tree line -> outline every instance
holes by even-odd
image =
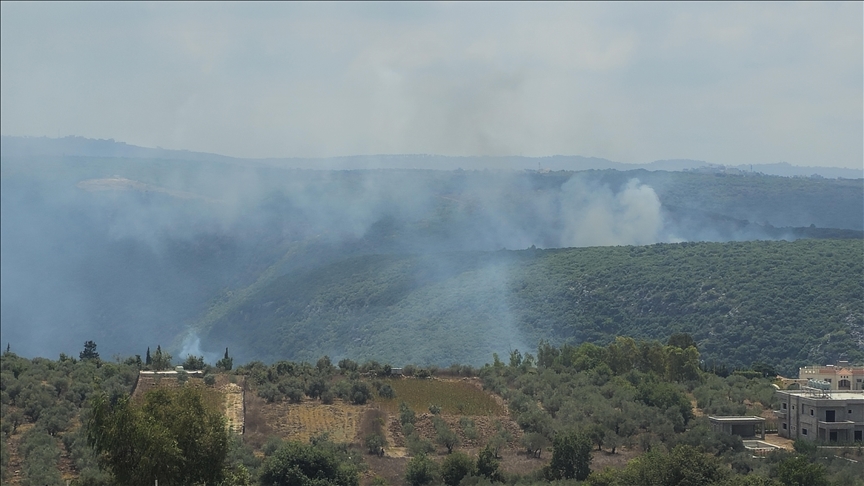
[[[227,349],[218,372],[244,376],[250,389],[269,401],[326,400],[328,392],[334,400],[360,404],[393,394],[392,379],[426,379],[442,374],[479,376],[486,390],[502,396],[521,432],[515,436],[502,427],[474,452],[464,448],[459,438],[477,436],[472,418],[459,419],[459,433],[441,417],[441,408],[429,405],[436,436],[431,441],[416,430],[417,413],[403,402],[396,416],[411,455],[405,467],[404,482],[413,485],[531,484],[565,480],[594,485],[734,485],[861,484],[861,465],[822,453],[805,444],[796,444],[797,453],[774,452],[765,459],[752,459],[738,437],[711,431],[706,418],[693,413],[692,400],[706,413],[756,414],[773,405],[772,381],[757,372],[722,376],[700,369],[697,343],[687,334],[675,334],[665,343],[619,337],[607,346],[589,344],[556,346],[542,341],[534,353],[512,350],[505,362],[498,356],[479,369],[458,365],[446,369],[407,367],[412,378],[396,378],[391,365],[344,359],[335,364],[326,356],[315,362],[252,362],[226,371]],[[63,485],[58,466],[61,455],[72,461],[80,485],[151,484],[154,478],[165,484],[281,485],[285,484],[358,485],[365,466],[362,454],[382,455],[389,446],[382,428],[372,429],[358,444],[337,444],[323,434],[304,444],[272,437],[258,451],[227,430],[216,391],[202,380],[175,388],[156,388],[133,400],[130,395],[139,371],[147,366],[146,359],[102,360],[93,342],[88,340],[78,358],[24,359],[8,350],[0,356],[0,418],[2,482],[8,484],[12,445],[21,464],[22,485]],[[512,446],[539,465],[532,473],[507,473],[501,464]],[[639,455],[620,469],[592,468],[594,455],[618,455],[623,448]],[[210,377],[218,371],[205,365]]]

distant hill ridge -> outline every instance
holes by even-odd
[[[375,169],[406,169],[467,170],[497,169],[518,170],[566,170],[571,171],[612,169],[623,170],[644,169],[654,171],[698,171],[744,173],[751,172],[788,177],[793,176],[857,179],[864,178],[864,169],[860,170],[832,167],[795,166],[785,162],[766,164],[745,164],[734,166],[725,166],[698,160],[682,159],[659,160],[642,164],[622,163],[602,158],[571,155],[558,155],[543,157],[503,156],[453,156],[414,154],[362,155],[315,158],[281,158],[247,159],[193,151],[141,147],[109,139],[92,139],[74,136],[60,138],[7,136],[3,135],[0,142],[0,156],[5,157],[21,157],[44,156],[142,158],[175,160],[254,163],[271,166],[328,170]]]

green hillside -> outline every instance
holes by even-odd
[[[202,332],[203,344],[228,342],[240,359],[313,359],[319,355],[418,364],[478,363],[495,352],[506,353],[512,348],[534,349],[541,338],[556,343],[609,342],[617,335],[663,339],[676,332],[689,332],[697,340],[704,362],[738,366],[761,360],[787,372],[807,363],[864,359],[864,241],[860,240],[815,240],[661,244],[638,247],[612,247],[409,255],[368,255],[279,277],[230,306]]]
[[[469,170],[296,170],[283,163],[215,158],[168,159],[107,156],[6,156],[0,157],[0,315],[3,340],[24,356],[54,356],[72,351],[71,344],[92,339],[125,355],[142,353],[142,344],[161,345],[177,356],[197,352],[188,330],[203,330],[209,358],[217,358],[226,346],[243,350],[245,359],[291,357],[317,358],[318,352],[372,359],[381,348],[393,359],[448,363],[452,359],[480,361],[491,352],[535,346],[538,338],[606,340],[613,333],[592,328],[595,317],[618,325],[613,309],[581,316],[578,326],[563,316],[577,311],[557,303],[552,314],[534,318],[548,305],[524,301],[515,285],[526,270],[519,254],[448,254],[515,249],[649,244],[654,242],[825,239],[864,239],[864,180],[799,178],[637,170],[541,171]],[[340,308],[326,308],[332,296],[358,296]],[[231,329],[248,321],[256,327],[234,340]],[[280,286],[299,289],[287,301]],[[268,330],[284,327],[286,343]],[[419,345],[404,344],[440,335]],[[346,279],[346,267],[360,274]],[[628,315],[628,325],[644,316]]]

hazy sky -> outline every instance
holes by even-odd
[[[862,2],[834,3],[366,3],[105,3],[3,2],[2,11],[0,132],[5,135],[79,136],[114,139],[138,145],[211,152],[242,157],[279,157],[395,153],[431,153],[453,155],[585,155],[632,163],[685,157],[727,164],[786,162],[798,165],[861,168],[864,155],[864,7]]]

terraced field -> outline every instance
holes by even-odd
[[[472,416],[507,416],[507,410],[502,400],[483,390],[479,380],[473,378],[451,379],[429,379],[395,378],[388,381],[396,394],[395,398],[390,399],[376,398],[382,409],[392,414],[398,412],[399,404],[404,401],[417,413],[428,412],[430,405],[434,404],[441,407],[441,413],[447,415]]]
[[[334,442],[354,442],[357,434],[360,421],[368,406],[360,406],[337,402],[328,406],[317,401],[307,401],[298,404],[291,404],[284,402],[266,405],[261,412],[264,419],[269,427],[275,434],[284,439],[308,442],[309,438],[326,432]]]

